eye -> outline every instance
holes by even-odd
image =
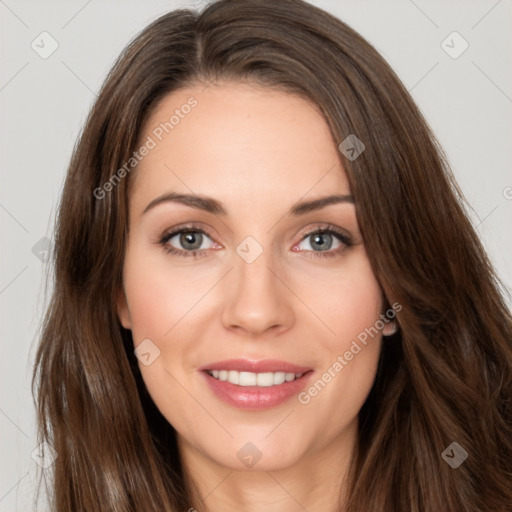
[[[349,235],[338,228],[334,226],[318,228],[304,236],[300,244],[296,245],[300,251],[305,251],[308,257],[329,257],[338,255],[347,248],[353,245],[353,241]]]
[[[200,252],[209,248],[208,239],[212,245],[216,243],[202,230],[193,226],[188,226],[190,227],[181,228],[165,234],[162,237],[159,242],[167,252],[182,257],[196,257],[202,253]]]

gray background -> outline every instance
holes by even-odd
[[[32,511],[32,498],[37,466],[31,455],[36,446],[33,402],[30,392],[30,381],[38,327],[44,306],[45,238],[52,239],[52,224],[72,147],[106,73],[125,44],[143,27],[160,15],[176,7],[199,6],[204,2],[148,1],[80,1],[52,2],[0,0],[0,44],[1,162],[0,216],[2,242],[0,276],[1,325],[0,466],[0,511]],[[473,208],[472,219],[503,281],[511,290],[512,272],[509,257],[512,247],[512,177],[511,173],[512,43],[512,0],[446,1],[408,0],[379,1],[315,0],[315,4],[335,14],[365,36],[390,63],[411,93],[445,149],[458,182]],[[51,38],[40,35],[45,30],[58,44],[57,50],[45,60],[30,46],[34,40],[40,53],[51,48]],[[456,30],[469,45],[466,51],[456,58],[464,42],[449,34]]]

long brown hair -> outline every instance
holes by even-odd
[[[365,144],[365,152],[354,160],[340,153],[355,200],[358,219],[372,267],[388,302],[403,305],[397,316],[401,331],[384,342],[374,387],[359,414],[360,430],[345,509],[349,512],[496,512],[512,508],[512,323],[499,282],[468,219],[463,198],[450,173],[446,157],[406,89],[377,51],[350,27],[324,11],[300,0],[221,0],[208,5],[200,12],[177,10],[158,18],[130,43],[108,75],[73,153],[61,199],[55,234],[53,295],[43,324],[33,381],[41,441],[47,441],[57,452],[50,489],[55,511],[139,511],[186,510],[192,506],[172,426],[161,416],[145,389],[134,354],[131,333],[121,327],[116,314],[116,296],[121,283],[127,227],[128,172],[103,194],[95,193],[128,161],[136,149],[145,120],[165,94],[188,85],[226,80],[251,80],[311,99],[324,115],[337,145],[352,133]],[[455,441],[469,456],[457,469],[451,468],[441,454]]]

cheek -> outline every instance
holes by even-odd
[[[374,325],[379,318],[383,304],[381,290],[368,259],[362,248],[348,260],[346,265],[340,266],[339,270],[321,269],[309,273],[308,278],[302,281],[300,291],[301,297],[307,298],[307,305],[318,321],[324,324],[323,334],[320,338],[330,346],[329,352],[336,352],[342,349],[367,328]]]
[[[124,272],[125,277],[124,284],[131,319],[133,339],[135,344],[146,338],[158,340],[164,340],[179,322],[194,308],[198,301],[208,288],[209,276],[178,267],[172,268],[166,259],[152,254],[134,250],[132,254],[127,254]]]
[[[380,316],[383,304],[381,290],[366,256],[355,259],[332,279],[322,279],[322,287],[309,294],[311,308],[316,311],[327,328],[322,330],[325,334],[316,338],[317,349],[321,356],[321,360],[316,377],[298,398],[299,403],[304,407],[304,412],[309,411],[306,421],[316,422],[315,418],[323,418],[325,422],[325,432],[326,438],[334,434],[350,420],[356,417],[373,384],[377,370],[382,341]]]
[[[201,308],[194,308],[201,297],[209,288],[204,282],[209,280],[207,275],[199,276],[190,271],[171,266],[166,258],[152,252],[132,247],[126,254],[124,270],[124,285],[130,316],[132,336],[135,348],[144,341],[151,355],[151,362],[146,366],[141,358],[139,366],[143,380],[154,402],[163,414],[173,426],[180,425],[180,420],[194,403],[180,384],[188,382],[190,367],[183,363],[196,335],[192,330],[197,327],[197,322],[191,323],[190,318],[194,319],[194,313]],[[147,345],[147,338],[155,345]],[[193,411],[197,415],[201,411]]]

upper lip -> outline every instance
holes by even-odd
[[[300,374],[313,369],[311,368],[297,365],[283,361],[271,359],[254,360],[244,359],[230,359],[228,360],[218,361],[206,364],[198,369],[201,371],[222,370],[230,370],[250,372],[254,373],[273,372],[280,372]]]

